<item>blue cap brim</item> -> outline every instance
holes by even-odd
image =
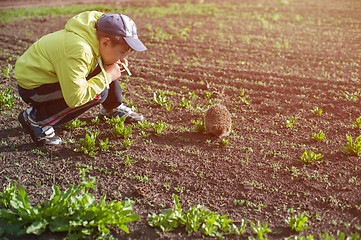
[[[138,38],[124,37],[123,37],[124,39],[131,48],[136,51],[144,51],[148,49],[144,46],[144,45]]]

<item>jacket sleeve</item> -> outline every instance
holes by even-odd
[[[87,55],[86,53],[83,53],[78,56],[74,55],[66,57],[60,61],[54,66],[62,91],[65,101],[70,108],[74,108],[83,105],[92,100],[105,89],[109,87],[108,76],[105,76],[106,72],[101,72],[97,75],[86,81],[86,77],[90,68],[90,64],[92,60],[92,56]]]

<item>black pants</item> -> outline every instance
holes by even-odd
[[[46,84],[34,89],[28,90],[18,86],[19,94],[22,99],[28,104],[33,107],[33,111],[30,114],[32,119],[41,125],[49,125],[53,126],[65,123],[79,116],[92,107],[101,104],[107,109],[115,108],[122,104],[122,89],[117,80],[111,83],[109,89],[105,89],[101,94],[97,95],[94,99],[83,105],[75,108],[71,108],[65,103],[59,83],[50,84]]]

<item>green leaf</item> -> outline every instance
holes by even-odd
[[[178,196],[176,194],[172,194],[172,198],[173,197],[176,209],[177,212],[181,213],[182,211],[182,210]]]
[[[26,229],[26,233],[29,234],[34,234],[39,235],[45,231],[46,229],[47,224],[48,226],[48,221],[45,219],[41,220],[38,220],[33,223]]]
[[[70,220],[66,218],[61,216],[54,216],[53,218],[52,216],[51,222],[49,224],[49,228],[51,232],[59,232],[68,231],[70,228],[69,221]]]
[[[121,229],[125,232],[129,234],[129,230],[127,226],[123,224],[123,225],[120,226]]]
[[[81,231],[82,234],[90,236],[88,235],[92,235],[92,234],[94,230],[90,228],[82,228]]]
[[[96,178],[89,176],[90,181],[85,179],[85,171],[81,171],[82,177],[82,181],[80,186],[71,185],[63,194],[55,184],[52,188],[53,192],[49,201],[33,206],[29,206],[29,197],[26,193],[24,188],[20,187],[16,188],[16,184],[8,186],[1,195],[3,203],[12,209],[0,209],[0,219],[1,233],[13,235],[32,234],[40,234],[44,232],[48,225],[51,232],[68,232],[67,239],[76,239],[88,237],[91,239],[98,237],[106,238],[110,231],[107,226],[111,225],[116,226],[129,234],[129,230],[127,224],[131,221],[137,221],[141,218],[136,214],[132,214],[132,210],[134,201],[127,200],[119,202],[111,201],[107,206],[105,203],[105,195],[101,197],[98,205],[95,198],[88,190],[95,187]]]
[[[54,201],[58,200],[54,198],[56,197],[59,197],[60,193],[61,193],[59,187],[57,185],[53,185],[52,187],[53,193],[50,198],[50,201],[54,200]]]
[[[5,234],[14,235],[12,236],[19,235],[21,234],[19,234],[22,228],[26,223],[22,221],[6,221],[5,219],[1,219],[0,217],[0,229],[2,229],[3,230]],[[1,233],[0,235],[1,237]]]

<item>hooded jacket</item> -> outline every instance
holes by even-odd
[[[99,47],[99,42],[96,35],[95,23],[104,13],[93,11],[88,11],[79,14],[70,19],[66,24],[64,29],[47,35],[41,38],[32,45],[16,62],[15,67],[14,75],[18,83],[22,88],[29,89],[33,89],[45,84],[59,83],[66,103],[71,108],[80,106],[92,100],[105,89],[109,87],[109,82],[107,74],[104,70],[97,75],[88,80],[86,78],[97,66],[100,60]]]

